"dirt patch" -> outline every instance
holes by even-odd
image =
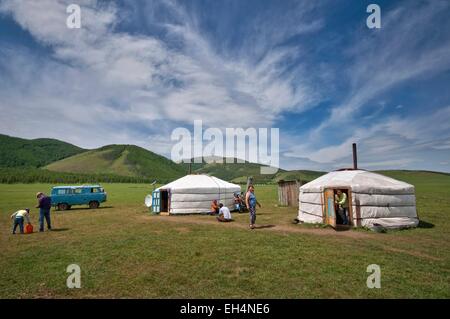
[[[203,225],[208,225],[219,226],[224,228],[229,227],[231,228],[244,229],[249,231],[262,232],[260,231],[269,232],[296,233],[309,234],[321,236],[332,236],[346,238],[371,238],[376,237],[376,235],[367,233],[352,231],[353,230],[339,232],[329,228],[307,228],[301,225],[265,225],[261,224],[257,229],[250,230],[248,225],[239,222],[223,223],[218,223],[216,220],[203,218],[199,218],[196,216],[188,215],[190,216],[143,216],[141,218],[182,224]],[[174,228],[182,232],[187,232],[182,228]],[[191,231],[187,228],[188,231]]]

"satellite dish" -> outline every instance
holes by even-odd
[[[152,205],[152,195],[147,195],[145,198],[144,202],[146,206],[147,207],[151,207]]]

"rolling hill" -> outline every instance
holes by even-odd
[[[109,145],[96,149],[87,151],[55,162],[45,166],[45,169],[55,172],[63,172],[83,174],[111,174],[120,176],[153,178],[159,181],[166,181],[183,176],[187,172],[182,166],[177,164],[162,156],[134,145]]]
[[[29,140],[0,134],[0,167],[26,167],[33,168],[45,166],[55,161],[75,155],[85,151],[84,149],[71,144],[54,139],[48,139],[42,138]]]
[[[186,175],[189,171],[189,163],[177,164],[163,156],[134,145],[110,145],[91,150],[87,150],[65,142],[54,139],[37,139],[29,140],[0,134],[0,182],[7,183],[28,182],[87,182],[91,181],[102,182],[149,182],[156,180],[160,183],[164,183]],[[209,174],[231,182],[245,184],[248,176],[253,176],[255,183],[275,183],[281,180],[291,180],[295,179],[308,182],[324,174],[324,172],[301,170],[295,170],[289,171],[281,169],[275,174],[264,175],[259,172],[262,165],[248,162],[242,163],[227,163],[222,163],[192,163],[192,173]],[[395,170],[377,171],[384,175],[415,184],[422,179],[433,180],[443,176],[450,177],[448,173],[421,171]]]
[[[192,173],[209,174],[225,180],[232,181],[230,182],[245,184],[248,176],[252,176],[255,183],[275,183],[281,180],[292,180],[297,179],[305,182],[310,181],[324,174],[324,172],[301,170],[295,170],[289,171],[280,169],[274,174],[261,174],[260,168],[264,166],[260,164],[246,162],[244,163],[238,163],[233,159],[233,163],[226,163],[226,159],[223,159],[223,163],[196,163],[192,164]],[[186,166],[186,171],[188,171],[188,164],[182,164]]]

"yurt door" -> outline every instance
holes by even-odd
[[[325,207],[324,216],[324,223],[330,225],[335,228],[336,226],[336,216],[334,198],[334,190],[332,189],[325,189],[324,194],[324,209]]]
[[[152,209],[154,213],[160,213],[160,202],[161,204],[160,197],[160,192],[159,190],[152,192]]]

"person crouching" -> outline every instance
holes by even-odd
[[[219,205],[219,215],[220,216],[216,217],[219,222],[229,222],[233,221],[232,218],[230,210],[225,206],[221,203]]]
[[[11,219],[13,219],[13,225],[12,234],[16,233],[17,226],[19,226],[20,233],[23,234],[24,232],[24,222],[26,219],[27,224],[30,224],[29,214],[29,210],[27,207],[26,209],[17,211],[11,215]]]

